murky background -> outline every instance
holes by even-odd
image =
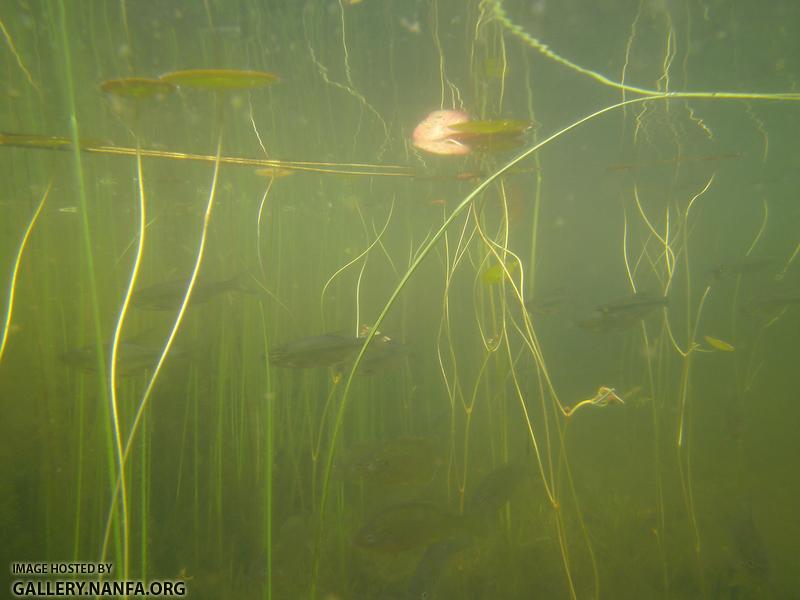
[[[800,314],[798,167],[800,8],[793,2],[431,0],[84,2],[8,0],[0,5],[0,265],[1,279],[0,561],[112,561],[115,579],[182,579],[193,598],[792,598],[798,594],[798,353]],[[440,133],[441,154],[429,153],[414,134],[418,123],[437,110],[463,111],[465,126]],[[582,122],[498,175],[498,169],[549,136],[608,106],[649,96]],[[663,92],[701,92],[692,98],[663,98]]]

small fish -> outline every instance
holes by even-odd
[[[556,315],[563,311],[565,307],[570,301],[570,297],[562,290],[556,290],[556,291],[535,296],[525,302],[525,307],[528,312],[532,314],[543,315]]]
[[[442,576],[461,551],[470,546],[471,540],[464,538],[457,538],[434,543],[427,548],[410,579],[407,588],[407,593],[405,597],[409,600],[427,600],[433,597],[433,592]]]
[[[378,445],[359,448],[344,462],[344,475],[351,480],[359,480],[363,479],[365,483],[381,487],[410,487],[424,485],[431,482],[438,468],[443,464],[441,448],[432,439],[416,437],[401,437]]]
[[[744,570],[757,579],[765,582],[770,579],[770,562],[765,544],[753,517],[751,507],[744,507],[741,512],[731,523],[731,533],[733,545]]]
[[[526,469],[519,464],[507,463],[496,468],[486,475],[475,487],[469,495],[466,504],[466,510],[470,513],[492,515],[506,504],[512,497],[527,474]]]
[[[735,351],[735,347],[730,344],[729,343],[714,337],[708,335],[704,335],[705,341],[713,348],[720,351],[727,352],[731,352]]]
[[[121,342],[118,347],[117,362],[117,372],[121,375],[131,375],[154,367],[163,349],[162,347],[146,345],[132,342]],[[95,344],[89,344],[82,347],[65,352],[60,357],[63,363],[70,367],[85,373],[93,373],[97,371],[98,362]],[[188,353],[185,349],[173,346],[167,358],[185,357]],[[109,357],[111,353],[111,344],[107,343],[103,347],[104,356]]]
[[[381,371],[401,365],[402,360],[407,354],[408,350],[406,346],[390,337],[379,333],[373,339],[368,348],[361,362],[357,373],[365,375],[371,375]]]
[[[131,303],[138,308],[150,310],[177,310],[182,304],[189,281],[188,279],[177,279],[153,284],[135,292],[131,299]],[[231,291],[249,293],[253,293],[252,289],[245,283],[243,273],[229,279],[216,281],[212,280],[197,279],[193,288],[191,298],[191,303],[196,304],[204,303],[217,296]]]
[[[371,518],[357,533],[354,540],[355,545],[362,549],[383,554],[394,554],[425,547],[443,540],[463,537],[468,534],[469,530],[463,518],[448,514],[431,505],[423,503],[407,503],[389,507]]]
[[[791,290],[787,289],[773,293],[757,296],[749,300],[742,308],[742,312],[751,316],[757,316],[770,317],[775,316],[783,310],[792,305],[800,304],[800,290]]]
[[[747,257],[733,262],[720,264],[706,271],[706,276],[709,280],[716,281],[735,276],[742,276],[760,273],[768,270],[776,266],[777,262],[774,258],[764,257]]]
[[[276,366],[291,368],[307,368],[330,367],[343,364],[355,355],[363,343],[363,339],[356,337],[347,337],[331,333],[296,340],[277,347],[271,350],[269,354],[270,363]]]
[[[652,167],[676,165],[680,163],[691,162],[713,162],[741,158],[743,155],[736,153],[725,153],[714,155],[678,155],[672,158],[642,163],[622,163],[609,165],[606,169],[609,172],[622,172],[635,170]]]
[[[577,322],[577,325],[587,330],[595,332],[605,332],[625,329],[637,323],[658,307],[666,306],[668,302],[664,296],[658,296],[644,292],[638,292],[597,307],[592,312],[587,318]]]

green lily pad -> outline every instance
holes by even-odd
[[[277,76],[266,72],[256,71],[221,69],[193,69],[167,73],[159,77],[161,81],[189,88],[214,90],[250,89],[267,85],[279,80]]]
[[[122,97],[133,98],[137,99],[150,97],[158,95],[165,95],[174,91],[176,87],[169,82],[158,79],[145,78],[141,77],[133,77],[129,78],[108,80],[101,83],[100,88],[103,92]]]
[[[533,123],[529,121],[523,120],[499,119],[501,120],[482,120],[468,121],[447,126],[450,130],[465,134],[477,136],[506,135],[519,135],[533,127]]]
[[[62,137],[27,134],[0,133],[0,146],[7,146],[35,148],[54,150],[66,150],[72,147],[72,142],[70,138]],[[110,143],[98,139],[79,139],[79,147],[84,148],[106,146]]]

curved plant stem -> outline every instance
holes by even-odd
[[[0,363],[2,360],[6,347],[12,318],[17,279],[20,265],[24,251],[36,222],[44,206],[52,187],[52,179],[47,187],[28,224],[21,240],[12,269],[7,300],[6,311],[6,315],[3,323],[2,334],[0,334]]]
[[[122,465],[126,464],[135,438],[151,396],[156,382],[182,322],[191,297],[202,262],[208,235],[208,228],[216,194],[220,163],[216,161],[204,217],[200,243],[194,267],[181,305],[171,330],[152,375],[144,392],[126,440],[121,460]],[[101,556],[105,558],[108,544],[113,513],[113,508],[108,517]],[[111,503],[112,508],[120,493],[122,482],[120,473],[117,479]],[[222,147],[222,130],[221,125],[217,146],[217,157],[219,158]]]

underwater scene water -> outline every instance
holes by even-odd
[[[29,597],[59,581],[170,582],[190,598],[349,599],[798,598],[800,334],[800,4],[787,0],[407,0],[3,1],[0,5],[0,522],[3,590]],[[24,563],[113,564],[111,574],[25,574],[13,566]]]

